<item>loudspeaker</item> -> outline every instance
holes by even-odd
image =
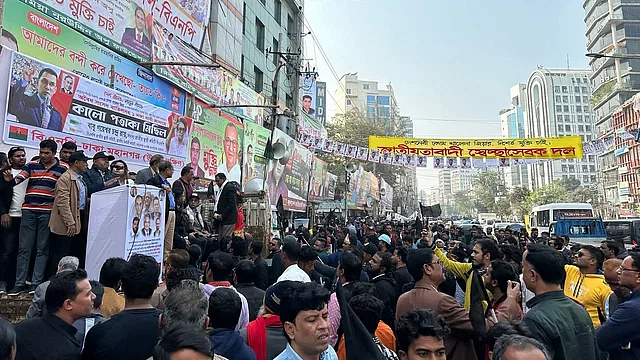
[[[350,173],[353,173],[357,171],[357,168],[355,164],[351,163],[350,163],[345,166],[345,170]]]
[[[273,159],[278,160],[284,157],[286,153],[286,148],[284,144],[279,142],[275,142],[272,147],[273,155]]]

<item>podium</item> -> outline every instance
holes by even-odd
[[[100,191],[91,195],[87,239],[86,270],[90,279],[99,279],[100,270],[105,260],[114,257],[119,257],[128,260],[134,253],[153,256],[162,267],[165,229],[165,190],[149,185],[126,185]]]

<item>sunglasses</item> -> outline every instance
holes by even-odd
[[[122,170],[126,168],[123,166],[114,166],[113,168],[117,170]]]

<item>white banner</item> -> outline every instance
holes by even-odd
[[[164,190],[153,187],[140,186],[142,187],[132,186],[129,189],[129,194],[127,203],[128,215],[126,223],[126,238],[124,250],[127,255],[126,260],[133,254],[139,253],[152,256],[160,263],[162,260],[162,251],[164,242],[165,224],[165,211],[166,195]]]

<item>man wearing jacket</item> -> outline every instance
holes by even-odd
[[[623,260],[622,264],[618,270],[620,285],[632,291],[628,300],[618,305],[616,309],[611,316],[597,331],[597,343],[601,350],[609,352],[610,360],[628,360],[640,358],[640,323],[638,320],[638,314],[640,311],[640,252],[629,252],[629,256]]]
[[[158,166],[160,162],[164,160],[162,155],[157,154],[152,156],[149,163],[149,167],[141,170],[136,173],[135,184],[147,184],[147,181],[153,177],[158,174]]]
[[[114,156],[105,154],[104,152],[99,152],[94,155],[92,168],[85,171],[81,174],[87,186],[88,198],[90,199],[91,195],[96,192],[117,186],[118,186],[118,179],[115,174],[111,173],[109,170],[109,161],[115,160]]]
[[[583,307],[564,294],[561,286],[564,276],[564,261],[562,254],[550,247],[543,244],[529,244],[523,256],[523,280],[527,288],[534,293],[535,297],[526,302],[529,309],[524,318],[524,323],[532,333],[534,338],[542,342],[555,360],[568,360],[572,359],[591,360],[599,360],[599,354],[595,344],[595,333],[590,316]]]
[[[165,208],[165,226],[164,249],[166,255],[173,249],[173,239],[176,221],[176,203],[174,194],[168,180],[173,176],[174,170],[172,163],[170,161],[162,160],[158,165],[158,173],[148,180],[147,180],[146,184],[155,186],[164,189],[166,195]]]
[[[238,220],[238,212],[236,202],[236,191],[234,187],[230,185],[224,173],[220,173],[215,176],[215,181],[220,190],[217,193],[214,210],[214,218],[217,222],[218,226],[218,238],[220,239],[226,236],[232,237],[234,226]]]
[[[380,300],[384,301],[384,308],[382,314],[381,320],[393,329],[394,325],[395,312],[396,308],[396,297],[395,288],[396,284],[392,274],[392,266],[391,253],[384,251],[380,251],[371,259],[371,270],[373,277],[371,281],[377,288]]]
[[[81,227],[81,212],[84,212],[87,202],[87,187],[81,175],[82,172],[86,170],[88,159],[81,150],[73,153],[69,159],[69,169],[59,178],[55,188],[55,196],[51,215],[49,225],[51,233],[50,244],[50,252],[49,256],[50,266],[57,266],[59,260],[70,253],[73,241],[81,241],[75,237],[80,233]],[[50,274],[55,273],[56,268],[50,268]],[[76,254],[79,259],[83,254]]]

